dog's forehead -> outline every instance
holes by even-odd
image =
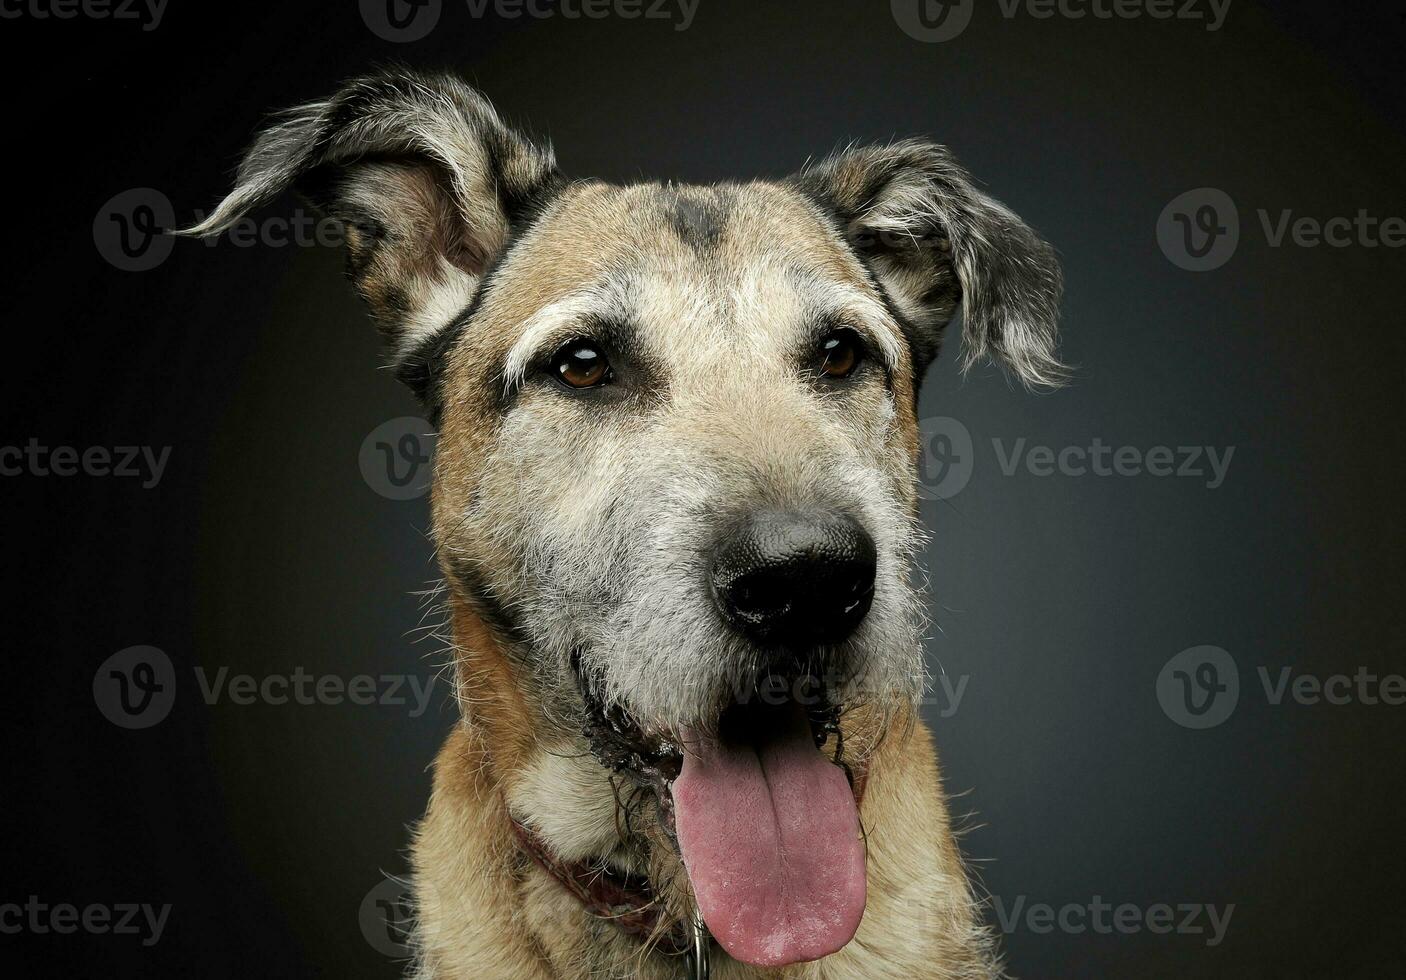
[[[760,256],[785,257],[813,262],[840,261],[846,253],[812,201],[785,185],[765,182],[706,186],[642,184],[619,187],[601,184],[580,185],[562,199],[543,224],[543,231],[554,238],[591,240],[599,249],[598,260],[619,264],[642,259],[706,266],[713,271],[743,267]],[[846,270],[839,264],[832,271],[839,275]]]
[[[585,318],[615,314],[633,318],[660,344],[696,339],[698,330],[715,329],[719,342],[765,339],[767,332],[779,335],[825,307],[861,300],[878,305],[864,268],[815,204],[786,185],[758,183],[711,186],[586,184],[573,187],[551,206],[515,246],[499,271],[483,311],[499,343],[512,343],[527,325],[540,321],[544,311],[563,311]]]

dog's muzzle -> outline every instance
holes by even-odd
[[[747,640],[756,676],[731,678],[732,695],[699,722],[663,732],[632,716],[627,706],[600,700],[578,654],[572,664],[586,711],[585,733],[598,760],[654,795],[661,825],[684,861],[700,917],[698,936],[710,933],[735,960],[768,968],[822,958],[852,939],[865,905],[866,875],[856,775],[844,759],[841,726],[846,641],[866,618],[874,598],[878,556],[874,540],[854,518],[835,511],[761,510],[729,525],[710,558],[709,585],[725,626]]]

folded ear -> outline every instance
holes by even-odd
[[[563,184],[550,148],[536,146],[504,125],[488,101],[456,77],[392,70],[351,80],[329,99],[290,109],[259,135],[239,167],[235,188],[208,218],[184,234],[216,236],[292,186],[304,194],[320,211],[343,224],[349,249],[348,272],[413,386],[425,372],[414,367],[419,355],[470,303],[483,276],[508,241],[513,225],[549,199]]]
[[[1061,274],[1053,249],[1006,207],[979,190],[945,147],[918,141],[906,141],[891,145],[849,149],[796,176],[797,185],[836,215],[852,247],[863,257],[910,331],[918,377],[938,353],[942,330],[961,304],[965,348],[963,371],[988,353],[1007,365],[1027,386],[1058,386],[1067,372],[1056,356],[1058,307],[1062,290]]]

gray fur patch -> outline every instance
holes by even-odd
[[[698,251],[705,251],[715,247],[722,235],[728,220],[731,202],[726,194],[715,188],[707,191],[692,190],[686,191],[673,190],[665,209],[666,218],[671,228],[685,244]]]

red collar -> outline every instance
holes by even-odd
[[[607,867],[603,869],[583,862],[570,862],[560,859],[537,833],[514,818],[509,819],[520,848],[579,901],[592,916],[608,920],[627,934],[642,942],[657,940],[661,951],[675,955],[683,955],[691,949],[691,939],[684,923],[677,923],[672,929],[662,930],[664,915],[661,903],[654,894],[647,878],[623,875]]]
[[[640,942],[656,942],[659,951],[682,957],[692,950],[691,936],[685,922],[676,922],[671,928],[663,929],[664,911],[647,878],[621,874],[607,867],[594,866],[583,861],[571,862],[560,859],[541,836],[515,818],[510,817],[510,825],[520,848],[580,902],[589,914],[608,921]],[[867,781],[868,771],[861,769],[853,773],[852,779],[857,807],[862,802]]]

